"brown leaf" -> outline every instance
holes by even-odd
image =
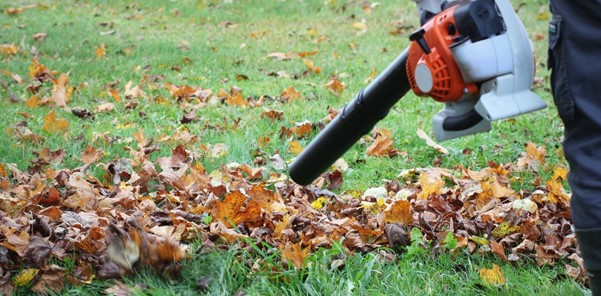
[[[47,33],[42,32],[38,32],[38,33],[33,34],[33,36],[32,36],[35,41],[41,42],[45,40],[47,36]]]
[[[533,142],[528,142],[526,146],[526,152],[523,152],[521,157],[518,159],[517,166],[520,168],[524,168],[529,169],[536,172],[545,164],[546,151],[543,146],[537,147]]]
[[[88,165],[97,161],[103,157],[104,152],[102,148],[98,149],[97,149],[90,145],[88,145],[85,149],[83,154],[81,158],[83,163]]]
[[[506,258],[504,247],[502,243],[499,243],[495,241],[491,241],[490,244],[491,249],[493,253],[499,256],[503,261],[507,261],[507,256]]]
[[[374,130],[375,138],[373,143],[367,148],[366,153],[369,156],[375,156],[373,157],[381,156],[395,157],[400,152],[393,147],[392,131],[382,128]]]
[[[264,109],[262,113],[261,114],[261,118],[267,118],[273,121],[278,120],[282,120],[283,115],[283,111],[267,109]]]
[[[43,238],[35,235],[30,237],[29,244],[25,252],[24,257],[26,260],[39,267],[43,266],[44,261],[50,256],[51,248],[47,241]]]

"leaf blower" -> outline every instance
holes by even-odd
[[[432,0],[415,0],[420,14],[421,28],[409,35],[410,45],[371,83],[358,93],[303,151],[290,166],[289,175],[299,185],[308,185],[374,127],[376,123],[385,117],[396,102],[411,89],[417,96],[430,97],[439,102],[445,103],[445,108],[432,118],[434,137],[441,141],[490,130],[492,121],[515,116],[544,108],[547,104],[531,90],[535,72],[534,49],[523,25],[508,0],[466,0],[454,1]]]

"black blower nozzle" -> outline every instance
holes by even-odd
[[[395,103],[409,91],[410,87],[406,72],[406,64],[408,56],[408,49],[405,49],[375,80],[357,94],[353,100],[344,106],[340,113],[318,135],[303,151],[291,165],[289,172],[291,179],[301,185],[308,185],[314,180],[356,143],[359,139],[373,128],[377,122],[384,118]]]

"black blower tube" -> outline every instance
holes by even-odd
[[[344,106],[340,113],[318,135],[303,151],[290,166],[289,174],[293,181],[301,185],[308,185],[313,181],[358,141],[364,135],[371,131],[375,124],[386,116],[395,103],[399,101],[410,89],[409,83],[406,72],[406,64],[408,56],[408,49],[405,49],[375,80],[357,94],[353,100]]]

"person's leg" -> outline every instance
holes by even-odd
[[[551,0],[553,15],[549,28],[549,65],[552,69],[551,82],[554,100],[559,114],[565,125],[564,152],[570,167],[568,179],[572,191],[571,206],[571,214],[584,264],[588,271],[593,295],[601,295],[601,0],[576,1],[572,0]]]

